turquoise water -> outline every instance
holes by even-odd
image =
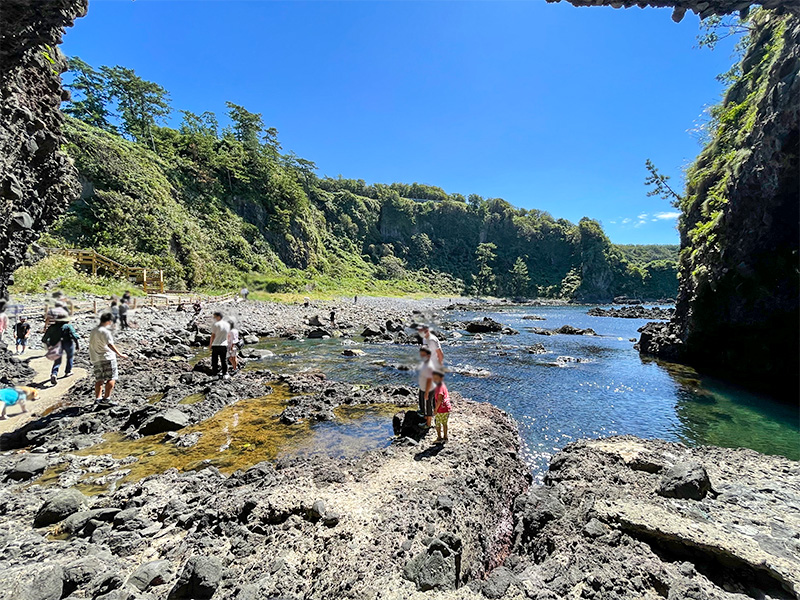
[[[455,373],[448,374],[449,388],[475,400],[490,402],[510,413],[518,422],[532,471],[540,474],[555,451],[577,438],[626,434],[680,441],[689,445],[710,444],[731,447],[745,446],[762,452],[800,459],[800,430],[797,406],[787,406],[708,377],[702,377],[689,368],[640,357],[628,339],[638,337],[637,329],[647,321],[586,316],[587,306],[494,309],[478,312],[448,312],[442,318],[461,321],[488,316],[521,332],[519,336],[483,335],[483,340],[467,334],[444,341],[447,368],[468,373],[483,370],[490,372],[480,377]],[[270,349],[278,355],[258,364],[280,372],[320,370],[337,380],[371,385],[392,383],[416,385],[415,373],[396,369],[396,365],[414,366],[417,360],[415,346],[357,343],[346,347],[363,349],[367,355],[356,358],[342,357],[343,339],[298,341],[266,340],[258,346]],[[599,336],[543,336],[532,333],[530,327],[556,328],[565,324],[594,329]],[[382,439],[391,435],[391,422],[387,417],[385,424],[375,419],[364,430],[366,438]],[[542,342],[548,353],[528,354],[524,347]],[[544,321],[522,320],[527,313],[546,317]],[[578,358],[581,362],[557,362],[559,356]],[[333,436],[337,425],[326,424]]]

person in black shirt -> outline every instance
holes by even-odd
[[[28,338],[30,334],[31,326],[27,321],[26,317],[20,317],[15,327],[16,350],[17,354],[23,354],[26,350]]]

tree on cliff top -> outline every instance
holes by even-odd
[[[170,114],[171,110],[168,91],[160,85],[143,79],[137,75],[133,69],[118,66],[112,67],[102,66],[101,71],[106,81],[110,95],[117,103],[122,124],[122,130],[129,138],[141,143],[149,142],[155,152],[155,147],[152,131],[153,126]]]
[[[88,124],[113,133],[117,133],[117,128],[108,120],[114,116],[107,107],[110,102],[110,91],[105,77],[80,58],[76,56],[68,59],[69,71],[73,77],[71,82],[64,86],[72,92],[73,97],[64,108],[64,112]]]

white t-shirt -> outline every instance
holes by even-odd
[[[428,379],[432,379],[433,375],[433,368],[431,359],[421,363],[419,367],[419,387],[421,391],[425,391]],[[432,391],[434,386],[433,382],[431,380],[430,390]]]
[[[239,334],[238,329],[232,329],[228,332],[227,339],[229,349],[233,349],[239,342]]]
[[[439,361],[438,350],[441,350],[441,344],[438,338],[434,335],[430,334],[428,338],[423,337],[422,346],[428,348],[431,353],[431,361],[436,367],[441,368],[442,366]]]
[[[213,346],[227,346],[228,342],[228,334],[230,331],[230,323],[223,319],[215,322],[212,327],[211,337]]]
[[[111,332],[107,327],[99,326],[91,332],[89,340],[89,346],[90,362],[95,363],[105,360],[110,360],[115,359],[116,355],[111,349],[109,345],[114,343]]]

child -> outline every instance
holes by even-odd
[[[20,386],[19,387],[0,389],[0,404],[2,407],[0,411],[0,420],[7,420],[6,411],[8,406],[12,406],[19,403],[21,408],[21,413],[27,413],[26,402],[38,400],[39,392],[31,387]]]
[[[26,349],[31,329],[31,325],[27,321],[26,317],[21,316],[15,326],[16,350],[17,354],[23,354]]]
[[[419,351],[422,362],[419,367],[419,411],[421,415],[425,417],[427,429],[431,427],[434,414],[433,381],[432,377],[433,373],[433,368],[431,362],[431,352],[427,347],[423,346]]]
[[[451,406],[448,389],[444,383],[444,373],[440,370],[433,371],[433,380],[436,387],[433,392],[435,400],[435,423],[437,434],[437,442],[448,442],[448,423]]]
[[[112,315],[112,319],[115,329],[119,318],[119,308],[118,303],[116,299],[111,301],[110,311]]]
[[[119,319],[120,325],[122,330],[126,330],[129,326],[127,318],[128,316],[128,312],[129,306],[127,302],[122,302],[119,306]]]

